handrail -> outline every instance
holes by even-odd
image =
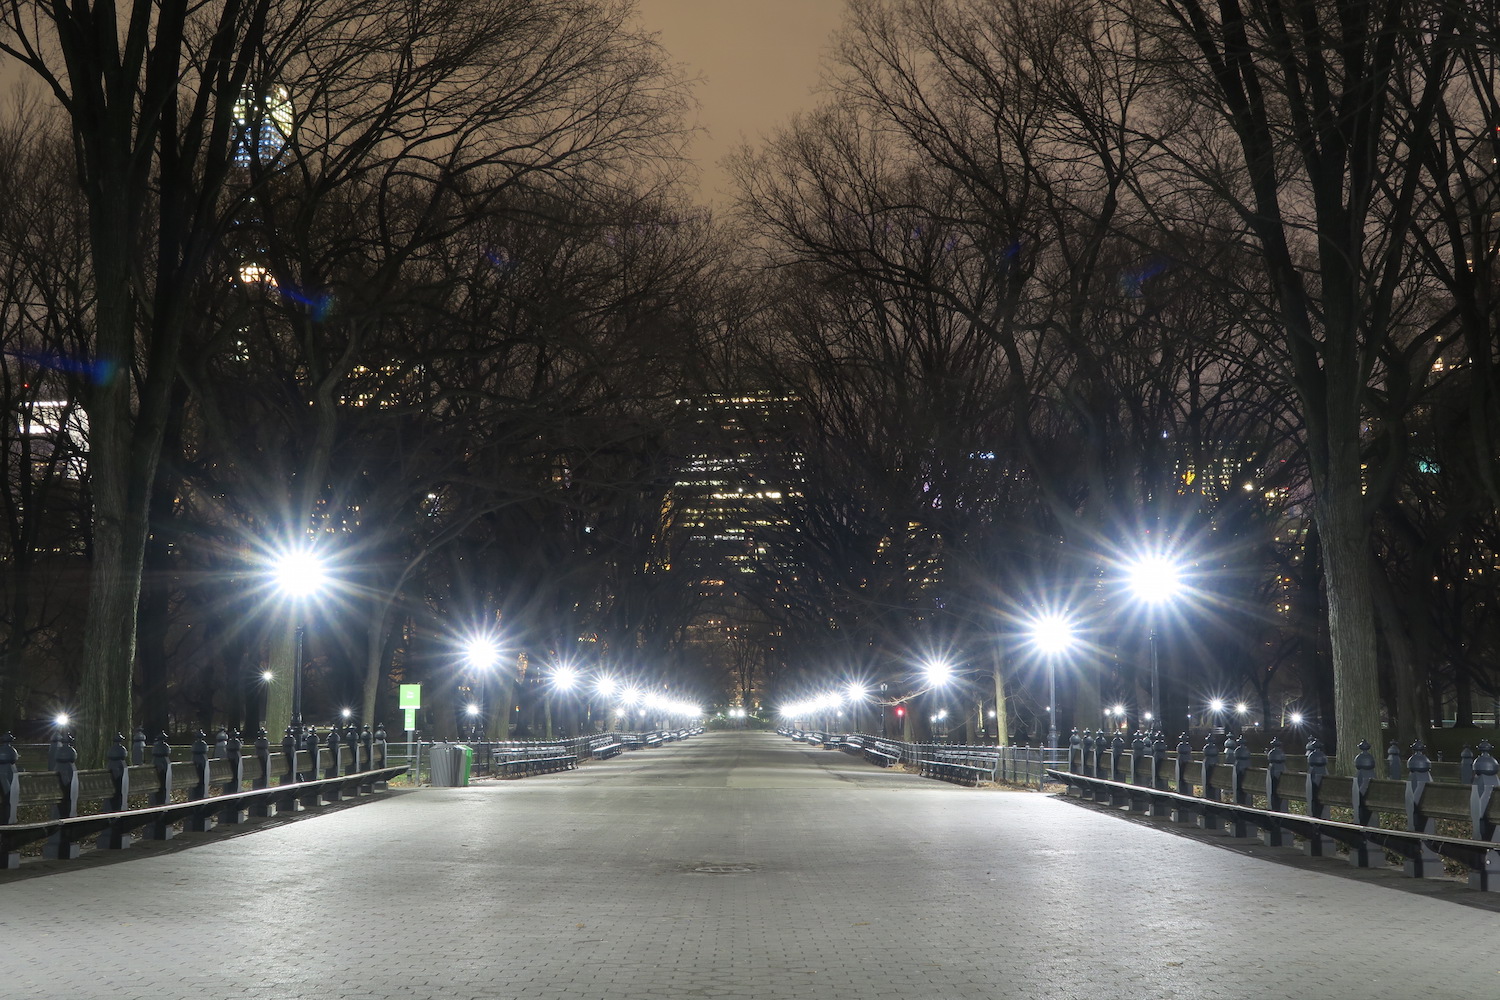
[[[1320,857],[1324,852],[1322,834],[1327,834],[1350,849],[1350,864],[1359,867],[1372,867],[1369,843],[1404,856],[1404,874],[1419,878],[1442,873],[1436,862],[1447,857],[1468,867],[1470,886],[1487,891],[1500,889],[1500,842],[1438,833],[1431,830],[1399,830],[1261,807],[1226,799],[1212,799],[1156,787],[1119,781],[1065,770],[1048,769],[1053,778],[1071,787],[1088,787],[1096,802],[1104,802],[1098,793],[1109,790],[1109,804],[1134,809],[1143,799],[1155,805],[1171,803],[1180,807],[1170,811],[1171,819],[1181,823],[1197,821],[1206,830],[1219,830],[1222,815],[1239,814],[1263,832],[1260,839],[1269,846],[1286,846],[1282,832],[1300,835],[1307,841],[1305,853]],[[1243,819],[1228,827],[1231,835],[1245,836]],[[1154,815],[1167,815],[1165,811],[1153,810]]]
[[[20,847],[47,838],[44,858],[59,860],[73,860],[81,855],[80,839],[95,831],[101,831],[96,845],[102,849],[121,850],[133,843],[132,831],[148,826],[152,827],[147,839],[168,840],[176,836],[171,824],[189,818],[188,831],[205,833],[215,825],[214,815],[230,826],[246,821],[250,813],[239,806],[253,806],[257,816],[273,816],[280,809],[290,812],[343,800],[345,790],[353,790],[355,797],[383,788],[389,780],[406,772],[405,765],[338,774],[247,790],[210,795],[181,802],[149,805],[139,808],[84,815],[62,816],[40,821],[0,825],[0,870],[20,867]]]

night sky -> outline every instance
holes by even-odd
[[[694,91],[700,104],[699,123],[706,131],[696,141],[693,152],[702,170],[701,200],[721,205],[727,200],[729,182],[718,161],[741,143],[757,144],[760,137],[817,102],[813,92],[820,80],[819,58],[842,18],[845,0],[637,0],[642,27],[657,34],[672,59],[685,65],[688,75],[701,78]]]

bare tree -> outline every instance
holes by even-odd
[[[650,40],[625,30],[630,5],[609,0],[496,0],[478,5],[442,0],[411,4],[380,0],[231,0],[207,5],[139,0],[123,10],[111,2],[63,6],[11,0],[0,6],[0,48],[40,78],[71,126],[78,174],[88,209],[93,308],[89,316],[93,381],[87,393],[95,549],[84,657],[85,758],[99,758],[111,732],[128,727],[139,588],[151,492],[185,342],[200,334],[203,299],[221,279],[219,243],[253,205],[289,207],[294,215],[260,220],[283,241],[312,240],[278,256],[277,288],[300,295],[282,302],[288,332],[305,350],[310,445],[280,532],[300,538],[327,475],[338,387],[357,363],[365,331],[378,323],[379,299],[343,318],[341,344],[321,344],[322,305],[352,291],[351,274],[377,288],[395,288],[411,278],[404,266],[412,254],[528,178],[566,189],[576,198],[643,177],[642,164],[672,150],[680,95]],[[328,213],[358,208],[382,236],[358,262],[315,238]],[[301,192],[297,200],[256,197],[277,183]]]

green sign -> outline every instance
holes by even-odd
[[[406,708],[404,711],[404,728],[408,733],[416,730],[416,708]]]
[[[421,708],[421,684],[401,684],[399,688],[398,708],[405,710],[412,710]]]

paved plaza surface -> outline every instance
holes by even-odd
[[[4,1000],[358,998],[540,1000],[980,998],[1478,998],[1500,996],[1500,914],[1437,894],[1409,892],[1387,879],[1345,877],[1339,864],[1283,865],[1036,792],[952,787],[762,733],[711,733],[559,774],[452,789],[411,790],[179,850],[149,849],[111,863],[0,875],[0,997]]]

